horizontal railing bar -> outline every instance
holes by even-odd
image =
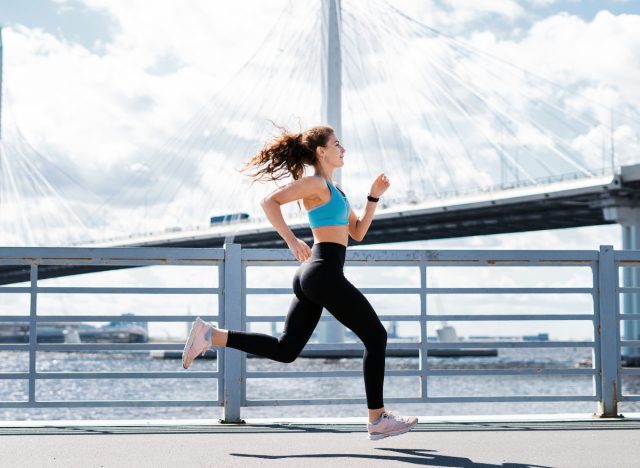
[[[135,379],[158,378],[217,378],[222,374],[218,371],[183,371],[173,372],[169,371],[161,372],[145,371],[109,372],[77,372],[37,372],[34,374],[36,379],[41,379],[45,380],[52,379]]]
[[[594,347],[594,342],[533,341],[513,342],[492,341],[488,342],[425,342],[426,349],[509,348],[547,348],[570,347]],[[155,343],[102,343],[80,344],[58,344],[38,343],[35,348],[40,351],[68,351],[109,350],[113,351],[140,350],[183,350],[183,344]],[[347,349],[364,350],[364,346],[353,343],[336,343],[330,344],[310,343],[305,346],[305,349],[327,350],[338,350]],[[419,349],[421,345],[417,342],[405,342],[401,343],[387,343],[387,349]],[[29,344],[17,344],[13,345],[0,345],[0,349],[21,350],[28,350]]]
[[[303,405],[321,405],[344,404],[366,404],[366,398],[326,398],[320,399],[284,399],[262,400],[252,400],[246,399],[243,405],[248,407],[259,406],[280,406]],[[420,398],[413,397],[409,398],[395,398],[385,397],[385,403],[420,403],[424,401]]]
[[[424,291],[419,288],[370,288],[362,287],[358,289],[363,293],[388,294],[419,294]],[[293,294],[292,288],[277,288],[245,288],[246,294]]]
[[[640,287],[618,287],[617,290],[618,293],[639,293],[640,291]]]
[[[352,371],[280,371],[278,372],[274,371],[266,372],[246,371],[246,378],[313,378],[318,377],[322,378],[331,377],[362,377],[363,373],[362,370],[356,370]],[[422,374],[420,370],[385,370],[385,376],[414,376],[418,377]]]
[[[597,396],[566,396],[507,396],[485,397],[428,397],[424,399],[420,397],[385,397],[385,402],[390,403],[472,403],[527,402],[554,402],[593,401],[597,401]],[[324,399],[298,399],[246,400],[244,406],[250,407],[257,406],[280,406],[303,405],[321,405],[344,404],[359,404],[366,403],[366,398],[326,398]]]
[[[423,293],[430,294],[553,294],[592,294],[595,290],[591,288],[499,288],[428,288],[424,289],[418,288],[372,288],[362,287],[358,289],[364,294],[419,294]],[[245,288],[246,294],[292,294],[292,288],[288,287],[284,288]]]
[[[162,372],[142,371],[144,372],[38,372],[34,374],[36,379],[111,379],[162,378],[216,378],[221,375],[218,371]],[[547,375],[578,375],[591,376],[597,373],[597,369],[554,369],[537,368],[533,369],[439,369],[429,370],[424,373],[429,376],[494,376]],[[292,371],[270,372],[246,372],[246,378],[289,378],[326,377],[362,377],[362,370],[356,371]],[[385,376],[420,376],[423,371],[416,370],[385,370]],[[0,379],[29,379],[29,372],[9,372],[0,374]],[[640,369],[623,369],[623,375],[640,375]]]
[[[629,261],[636,262],[640,263],[640,252],[637,250],[614,250],[614,257],[615,261]]]
[[[640,401],[640,395],[625,395],[623,394],[621,399],[619,400],[622,401]]]
[[[206,267],[219,266],[223,264],[223,260],[207,259],[178,259],[170,257],[154,259],[112,259],[54,258],[50,258],[33,261],[28,259],[22,260],[5,259],[0,256],[0,266],[29,266],[33,265],[58,267],[75,266],[96,266],[139,267],[162,266],[170,265],[173,266],[189,266]]]
[[[577,321],[594,319],[594,314],[535,314],[523,315],[507,314],[493,314],[489,315],[427,315],[426,322],[457,321],[505,321],[550,320],[570,320]],[[418,314],[412,315],[394,315],[386,314],[377,316],[382,321],[420,321],[422,317]],[[248,315],[245,320],[247,322],[280,322],[286,319],[285,315],[252,316]],[[321,316],[320,321],[332,321],[336,320],[333,316]]]
[[[577,260],[575,261],[551,260],[529,261],[504,261],[494,262],[488,261],[484,262],[476,260],[465,261],[447,260],[440,261],[408,260],[382,260],[372,259],[368,261],[361,261],[345,260],[344,267],[362,266],[365,262],[367,267],[413,267],[417,268],[422,265],[432,268],[463,267],[513,267],[517,266],[536,267],[578,267],[583,268],[592,267],[594,262]],[[242,263],[244,267],[264,267],[285,266],[296,267],[301,264],[296,260],[278,259],[280,260],[243,260]]]
[[[617,315],[617,319],[620,320],[640,320],[640,314],[638,313],[632,313],[628,314],[622,313],[618,313]]]
[[[466,349],[471,348],[548,348],[571,347],[595,347],[595,342],[580,342],[558,341],[512,341],[508,342],[494,341],[488,342],[428,342],[424,344],[427,349],[453,349],[462,348]]]
[[[280,259],[282,260],[243,260],[242,263],[244,267],[260,267],[267,266],[271,267],[276,266],[292,266],[296,267],[301,265],[300,261],[294,260]],[[419,261],[407,261],[397,260],[377,261],[373,259],[365,265],[368,267],[378,267],[376,268],[385,267],[418,267],[427,262]],[[344,264],[345,267],[354,266],[362,266],[362,262],[356,262],[347,260]]]
[[[5,373],[0,373],[0,380],[25,379],[28,379],[31,373],[27,372],[3,372]]]
[[[633,348],[640,347],[640,340],[621,340],[619,343],[620,347],[628,347]]]
[[[504,314],[493,314],[489,315],[428,315],[425,320],[429,322],[452,321],[517,321],[540,320],[594,320],[594,314],[532,314],[526,315]],[[37,321],[46,323],[57,322],[91,322],[108,321],[129,322],[177,322],[194,320],[197,316],[187,315],[137,315],[133,316],[105,315],[60,315],[50,316],[38,316]],[[417,314],[413,315],[396,315],[386,314],[377,316],[381,321],[421,321],[421,316]],[[249,322],[276,322],[286,320],[286,315],[252,316],[248,315],[244,321]],[[0,315],[0,322],[28,322],[30,318],[26,315],[22,316],[14,316]],[[620,314],[621,319],[640,319],[640,314]],[[218,320],[219,315],[198,315],[204,320],[213,321]],[[321,316],[320,321],[332,321],[336,319],[331,316]]]
[[[304,348],[305,350],[309,349],[318,350],[353,350],[364,351],[364,346],[360,343],[351,342],[353,343],[332,343],[328,344],[320,343],[308,343]],[[420,349],[420,342],[409,342],[395,343],[391,342],[386,344],[386,349]]]
[[[592,376],[597,374],[597,369],[590,368],[580,369],[558,369],[536,368],[525,368],[523,369],[436,369],[428,370],[424,373],[428,376],[517,376],[532,375],[536,376],[545,375],[577,375]]]
[[[361,262],[392,261],[437,263],[449,261],[464,262],[484,262],[492,266],[502,262],[509,262],[529,264],[533,262],[574,262],[580,264],[589,264],[598,260],[598,252],[587,250],[477,250],[470,251],[450,250],[428,250],[424,249],[416,250],[399,249],[387,250],[360,249],[346,251],[346,261]],[[254,248],[242,250],[242,261],[253,261],[294,260],[293,254],[285,249],[271,249]]]
[[[38,287],[34,290],[39,294],[219,294],[222,288],[183,288],[141,287]]]
[[[0,345],[0,351],[29,351],[29,344],[22,344],[18,343],[14,344],[7,344],[3,343],[1,344]]]
[[[559,396],[520,396],[484,397],[427,397],[427,403],[463,403],[484,402],[488,403],[493,402],[564,402],[587,401],[598,401],[598,397],[595,395],[572,395],[566,396],[563,395]]]
[[[510,314],[472,315],[468,314],[466,315],[427,315],[426,320],[429,321],[514,321],[541,320],[593,320],[595,316],[591,314],[520,314],[522,315]]]
[[[125,260],[129,261],[150,260],[161,262],[171,259],[208,261],[223,260],[225,249],[221,248],[141,247],[37,247],[0,247],[0,257],[9,260],[26,260],[32,263],[39,263],[44,260],[86,261],[93,260]]]
[[[89,400],[79,401],[75,400],[73,401],[51,401],[21,402],[14,402],[0,401],[0,408],[73,408],[96,407],[178,407],[201,406],[222,406],[221,400],[116,400],[112,401],[98,400]]]
[[[430,294],[513,294],[592,294],[595,290],[592,288],[555,288],[551,287],[545,288],[526,288],[522,287],[504,288],[481,288],[477,287],[475,288],[426,288],[426,293]]]
[[[194,261],[220,261],[224,259],[224,248],[164,248],[160,247],[130,248],[98,248],[74,247],[70,248],[50,247],[35,248],[31,247],[2,247],[0,251],[0,257],[10,265],[17,265],[25,262],[41,264],[45,261],[85,262],[98,261],[156,261],[165,264],[169,260]],[[522,263],[526,264],[556,262],[563,264],[571,261],[579,265],[597,261],[598,252],[588,251],[529,250],[525,251],[511,250],[476,250],[470,251],[448,250],[394,250],[389,251],[373,250],[347,250],[346,260],[355,262],[390,261],[439,263],[448,261],[463,262],[484,262],[490,265],[506,262]],[[283,249],[243,249],[242,261],[287,261],[298,263],[290,252]],[[625,255],[616,250],[616,260],[640,261],[633,252]]]
[[[175,372],[159,372],[144,371],[140,372],[37,372],[33,374],[36,379],[48,380],[55,379],[123,379],[162,378],[218,378],[221,374],[217,371],[193,371],[187,372],[183,371]],[[5,379],[9,380],[16,379],[28,379],[31,375],[27,372],[8,372],[6,373],[0,373],[0,380]]]
[[[594,347],[594,342],[572,342],[538,341],[506,342],[500,341],[478,342],[429,342],[425,343],[426,349],[457,349],[480,348],[547,348],[570,347]],[[183,344],[139,343],[102,343],[80,344],[58,344],[38,343],[35,349],[41,351],[77,351],[102,350],[106,351],[149,350],[183,350]],[[364,350],[364,346],[353,343],[338,343],[330,344],[310,343],[305,346],[305,349],[325,350]],[[420,349],[420,342],[405,342],[403,343],[387,343],[387,349]],[[27,351],[29,348],[29,344],[0,344],[0,350]],[[634,342],[622,342],[621,346],[630,343],[629,347],[640,347],[640,341]]]
[[[37,323],[44,323],[71,322],[100,322],[104,321],[131,322],[177,322],[190,321],[194,320],[197,316],[187,315],[123,315],[54,315],[48,316],[37,316]],[[29,322],[29,316],[0,316],[0,322]],[[214,321],[219,319],[219,315],[199,315],[204,320]]]
[[[558,369],[531,368],[527,369],[439,369],[427,370],[424,374],[428,376],[519,376],[532,375],[536,376],[545,375],[575,375],[592,376],[596,374],[597,370],[592,368],[584,369]],[[246,378],[298,378],[321,377],[362,377],[362,371],[291,371],[269,372],[246,372]],[[411,370],[385,370],[385,376],[410,376],[421,377],[422,371],[418,369]]]
[[[76,344],[58,344],[38,343],[35,350],[44,351],[92,351],[96,350],[109,351],[154,350],[183,350],[185,344],[155,343],[98,343]]]
[[[640,375],[640,368],[630,368],[622,367],[621,369],[621,373],[624,375]]]
[[[287,319],[285,315],[252,316],[251,316],[250,315],[245,317],[245,322],[281,322]],[[417,314],[415,315],[378,315],[378,318],[382,321],[420,321],[421,317]],[[333,321],[337,320],[332,316],[328,316],[324,315],[320,317],[320,321]]]
[[[514,266],[521,267],[575,267],[586,268],[594,266],[595,262],[590,260],[557,260],[533,259],[531,260],[471,260],[467,261],[449,260],[428,260],[424,262],[429,268],[466,267],[510,267]]]
[[[0,287],[0,294],[19,294],[30,293],[31,289],[28,287]]]

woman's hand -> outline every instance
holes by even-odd
[[[383,174],[385,173],[380,173],[377,177],[373,183],[371,187],[370,194],[372,197],[379,198],[387,190],[390,185],[388,178]]]
[[[302,240],[298,238],[294,238],[293,240],[287,242],[288,247],[292,252],[298,261],[303,262],[307,260],[311,255],[311,248]]]

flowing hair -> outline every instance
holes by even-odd
[[[304,165],[315,165],[317,161],[316,148],[320,146],[326,146],[330,136],[335,133],[332,127],[326,126],[314,126],[300,133],[289,133],[286,128],[274,124],[282,133],[272,141],[264,146],[260,151],[249,159],[239,171],[246,172],[253,168],[258,168],[253,174],[247,174],[253,179],[252,184],[257,181],[277,181],[290,176],[295,180],[301,179],[305,172]],[[301,211],[300,200],[296,200],[298,207]]]
[[[260,151],[249,159],[239,171],[246,172],[257,167],[256,173],[248,174],[254,181],[278,181],[291,175],[294,180],[300,179],[304,174],[304,165],[314,165],[317,161],[316,151],[317,146],[326,146],[329,138],[335,131],[329,126],[316,126],[308,129],[301,133],[289,133],[284,127],[275,125],[282,133],[272,141],[264,146]]]

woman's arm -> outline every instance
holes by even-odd
[[[274,200],[267,197],[262,200],[260,204],[270,222],[285,241],[288,244],[296,238],[293,232],[286,223],[282,214],[281,207],[280,209],[281,204]]]
[[[349,217],[349,235],[355,240],[359,242],[363,240],[370,226],[373,219],[377,203],[373,202],[367,201],[362,219],[358,218],[355,212],[351,209]]]
[[[367,201],[364,213],[361,219],[357,217],[357,216],[353,210],[350,211],[349,220],[349,235],[355,240],[359,242],[363,240],[370,226],[373,219],[377,204],[376,202]],[[390,184],[384,173],[380,173],[373,183],[369,194],[377,199],[386,191]]]
[[[292,182],[276,190],[263,199],[260,204],[270,222],[283,239],[299,261],[305,261],[311,254],[311,250],[305,242],[297,238],[284,220],[280,206],[293,201],[312,196],[318,193],[323,189],[324,182],[321,178],[313,176],[308,176]]]

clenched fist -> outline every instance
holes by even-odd
[[[389,188],[390,184],[389,179],[383,174],[385,173],[380,173],[376,178],[371,187],[370,194],[373,197],[378,198]]]

